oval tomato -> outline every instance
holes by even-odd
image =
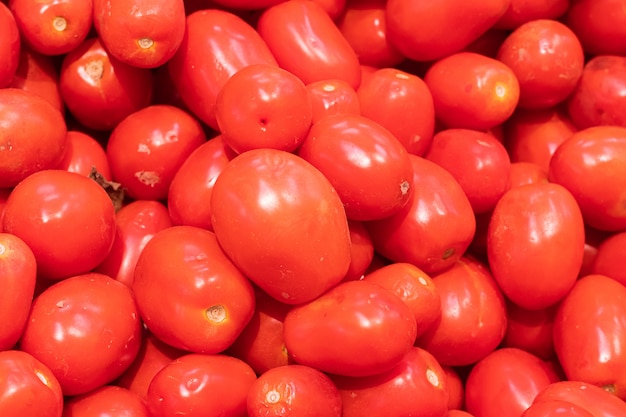
[[[620,417],[626,415],[626,402],[597,386],[585,382],[565,380],[551,383],[540,391],[535,398],[533,404],[535,404],[557,400],[570,402],[585,409],[594,417]]]
[[[350,255],[351,261],[347,272],[342,281],[344,281],[361,279],[367,271],[371,264],[374,257],[374,249],[372,240],[363,222],[353,220],[349,220],[348,223],[350,235],[351,250]]]
[[[116,386],[104,386],[88,393],[69,398],[65,403],[63,413],[68,416],[75,417],[112,416],[123,411],[125,417],[150,417],[148,411],[147,406],[137,394],[127,389]]]
[[[0,37],[0,54],[3,58],[0,64],[0,88],[5,88],[10,84],[17,70],[19,63],[20,51],[22,47],[21,44],[20,31],[16,22],[14,15],[6,4],[0,2],[0,25],[2,37]]]
[[[502,29],[514,29],[527,22],[539,19],[557,19],[564,15],[570,6],[570,0],[511,0],[506,11],[496,23],[494,27]]]
[[[539,165],[532,162],[512,162],[510,172],[510,183],[509,188],[511,188],[523,185],[544,182],[548,182],[548,172]]]
[[[507,302],[507,330],[503,341],[502,346],[518,348],[535,355],[544,360],[548,360],[554,358],[555,354],[553,338],[554,319],[557,305],[553,305],[539,310],[529,310],[518,306],[511,302]]]
[[[582,407],[571,402],[558,400],[552,400],[550,401],[544,401],[533,404],[522,413],[521,417],[552,417],[556,416],[561,417],[593,417],[592,414]]]

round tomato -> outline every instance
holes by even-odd
[[[114,416],[135,417],[150,417],[145,403],[137,394],[127,389],[116,386],[103,386],[87,393],[69,398],[64,404],[63,415],[74,417]]]
[[[19,29],[13,14],[7,5],[0,3],[0,35],[0,54],[3,58],[0,64],[0,88],[5,88],[10,84],[17,70],[19,64],[20,50],[22,49]]]
[[[312,82],[306,85],[312,105],[312,124],[327,115],[340,114],[345,114],[360,115],[360,105],[359,98],[354,88],[345,81],[334,78],[333,79],[323,80]]]
[[[107,180],[111,180],[111,175],[110,168],[106,153],[102,145],[93,137],[83,132],[75,130],[67,131],[67,143],[63,159],[59,165],[58,168],[88,176],[93,174],[94,169]]]

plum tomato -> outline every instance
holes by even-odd
[[[626,258],[626,231],[612,234],[607,237],[602,239],[596,247],[596,252],[591,265],[591,273],[608,276],[626,286],[626,271],[621,266],[621,260]]]
[[[22,47],[21,43],[20,32],[14,15],[6,4],[0,2],[0,35],[0,54],[3,58],[0,64],[0,88],[5,88],[10,84],[17,70],[19,63],[20,52]]]
[[[548,182],[548,171],[538,164],[531,162],[512,162],[510,170],[510,181],[509,188],[511,188],[523,185],[542,182]]]
[[[259,287],[280,301],[290,304],[297,304],[312,300],[341,281],[349,269],[351,244],[348,222],[341,199],[327,178],[315,167],[303,159],[291,153],[273,149],[255,149],[240,154],[229,162],[216,179],[211,198],[212,225],[221,247],[237,267]]]
[[[549,401],[544,401],[532,404],[522,413],[521,417],[556,417],[554,416],[563,417],[594,417],[591,413],[584,408],[571,402],[559,400],[551,400]]]
[[[572,403],[587,410],[594,417],[620,417],[626,415],[626,402],[622,400],[615,395],[595,385],[579,381],[564,380],[551,383],[540,391],[533,401],[533,405],[545,402],[550,402],[556,400],[564,401]]]
[[[114,206],[106,192],[93,180],[80,174],[61,170],[42,170],[29,176],[17,185],[10,194],[5,207],[3,221],[3,231],[19,236],[31,248],[37,261],[37,272],[39,277],[51,280],[59,280],[74,275],[82,274],[90,271],[103,261],[110,251],[114,240],[116,231]]]
[[[488,226],[487,247],[488,261],[494,277],[507,298],[519,306],[531,310],[543,309],[558,302],[568,293],[575,283],[582,263],[585,243],[585,227],[579,207],[571,193],[565,187],[552,183],[536,183],[513,188],[506,192],[498,202],[493,212]]]
[[[312,121],[312,104],[305,84],[297,77],[284,69],[265,64],[253,64],[236,72],[221,88],[216,100],[215,114],[219,130],[225,143],[238,153],[258,148],[272,148],[291,152],[295,150],[305,138]]]
[[[251,318],[254,310],[254,291],[250,282],[226,256],[218,244],[214,233],[194,226],[173,226],[159,231],[146,243],[137,260],[132,286],[141,316],[147,328],[161,340],[177,348],[200,353],[220,353],[231,345]]]
[[[512,30],[527,22],[539,19],[557,19],[563,16],[570,6],[570,0],[511,0],[506,11],[494,25],[495,28],[507,30]]]
[[[94,170],[107,180],[111,180],[112,178],[109,164],[105,149],[94,137],[86,133],[76,130],[71,130],[67,132],[67,140],[66,147],[63,158],[58,167],[67,171],[79,173],[85,176],[93,175]]]
[[[87,393],[71,397],[64,403],[63,416],[80,417],[107,416],[142,417],[149,417],[148,409],[144,401],[135,393],[125,388],[111,385],[107,385],[96,389]]]
[[[465,395],[465,383],[464,378],[461,377],[460,373],[461,372],[454,367],[445,365],[441,365],[442,369],[444,372],[448,394],[448,410],[459,410],[464,409]]]
[[[20,341],[20,349],[30,354],[49,367],[61,386],[64,395],[79,395],[95,389],[112,382],[124,372],[135,359],[141,343],[141,322],[133,294],[127,286],[105,275],[96,273],[89,273],[67,278],[45,289],[33,302],[28,321]]]
[[[345,81],[334,78],[312,82],[306,85],[312,105],[312,124],[325,116],[336,114],[345,114],[360,115],[360,101],[355,89]]]
[[[397,295],[383,287],[365,280],[342,282],[310,302],[297,305],[288,311],[283,324],[284,339],[288,354],[297,363],[313,367],[319,370],[333,374],[349,376],[368,376],[388,371],[398,364],[413,345],[416,337],[416,321],[412,311]]]
[[[529,310],[518,306],[508,300],[507,305],[507,330],[502,345],[504,347],[515,347],[526,351],[544,360],[548,360],[555,357],[553,337],[554,320],[556,312],[556,304],[539,310]]]
[[[620,0],[577,0],[571,1],[563,20],[565,24],[573,30],[581,42],[586,53],[591,56],[604,55],[626,55],[626,12]]]

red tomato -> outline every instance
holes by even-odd
[[[27,0],[9,0],[8,4],[14,15],[24,42],[35,51],[47,55],[60,55],[68,53],[82,43],[87,37],[92,25],[93,0],[40,0],[35,2]]]
[[[538,393],[554,381],[553,376],[541,359],[525,351],[515,348],[499,348],[474,365],[469,374],[466,383],[466,409],[472,414],[482,417],[498,417],[504,415],[512,417],[520,417],[525,410],[530,406]]]
[[[570,6],[570,0],[511,0],[509,5],[506,11],[496,23],[494,26],[501,29],[514,29],[527,22],[539,19],[557,19],[564,15]]]
[[[111,250],[104,260],[94,270],[109,276],[131,287],[134,279],[134,271],[139,255],[147,243],[156,233],[173,225],[167,207],[162,203],[152,200],[135,200],[123,206],[116,214],[116,234]]]
[[[265,10],[260,17],[257,23],[257,30],[268,46],[280,66],[298,77],[306,84],[317,81],[333,78],[341,79],[356,89],[360,82],[361,75],[359,61],[355,51],[328,14],[320,5],[312,1],[304,0],[292,0],[277,4]]]
[[[163,341],[177,348],[200,353],[221,353],[232,344],[251,318],[254,310],[254,291],[249,281],[224,254],[212,232],[191,226],[173,226],[156,233],[145,245],[138,258],[132,286],[143,321],[150,331]]]
[[[342,282],[312,301],[293,307],[286,315],[283,329],[285,344],[290,357],[296,362],[322,371],[340,375],[353,376],[368,376],[388,371],[399,363],[412,346],[416,336],[416,322],[412,311],[396,294],[376,284],[361,280]]]
[[[342,281],[355,280],[361,279],[371,264],[374,256],[374,249],[372,240],[363,222],[351,220],[348,221],[350,236],[351,247],[350,264],[348,271]]]
[[[64,156],[58,168],[88,176],[92,173],[94,169],[106,179],[111,180],[111,174],[109,164],[105,150],[101,144],[93,137],[81,131],[72,130],[67,132],[67,142]]]
[[[464,382],[456,368],[449,366],[442,366],[445,376],[448,393],[448,410],[460,410],[464,408],[464,403],[465,391]],[[453,417],[450,413],[447,417]],[[460,415],[456,417],[466,417]]]
[[[346,7],[347,0],[311,0],[315,3],[322,7],[335,22],[342,14]]]
[[[5,416],[27,416],[50,417],[61,417],[63,410],[63,394],[59,383],[49,368],[31,355],[25,352],[16,350],[2,350],[0,354],[0,377],[0,412]]]
[[[502,43],[510,33],[510,31],[495,28],[491,28],[462,50],[466,52],[472,52],[487,56],[491,58],[496,58],[497,53]]]
[[[221,136],[217,136],[196,148],[181,165],[172,179],[168,192],[167,204],[170,216],[174,224],[200,227],[212,231],[211,214],[211,206],[205,202],[210,201],[214,184],[217,177],[224,168],[236,155],[232,149],[225,144]]]
[[[571,402],[559,400],[553,400],[549,401],[545,401],[533,404],[522,413],[521,417],[593,417],[592,414],[582,407]]]
[[[0,89],[0,123],[2,127],[0,134],[0,187],[13,187],[28,176],[37,171],[54,168],[60,163],[67,143],[66,132],[66,127],[62,114],[48,102],[34,93],[15,88]]]
[[[568,113],[574,124],[580,129],[600,125],[613,125],[626,126],[626,117],[623,111],[626,101],[626,56],[601,55],[592,58],[586,62],[579,82],[566,104]]]
[[[473,415],[465,411],[458,409],[450,409],[446,415],[446,417],[474,417]]]
[[[251,367],[241,360],[229,356],[221,355],[187,354],[179,358],[159,371],[150,384],[148,393],[147,402],[151,417],[168,417],[176,415],[184,415],[190,417],[245,417],[247,396],[249,391],[256,380],[256,376]]]
[[[626,54],[626,13],[620,0],[576,0],[570,2],[571,4],[567,11],[564,21],[576,34],[580,40],[586,53],[590,55],[598,55],[607,54],[622,55]]]
[[[510,159],[502,143],[489,133],[466,129],[449,129],[440,131],[434,135],[431,145],[425,156],[425,158],[440,165],[453,175],[465,193],[475,213],[480,213],[492,210],[500,198],[508,190],[510,178]]]
[[[415,316],[417,327],[416,337],[419,337],[432,325],[441,317],[441,301],[433,280],[430,276],[412,264],[406,263],[393,263],[382,267],[364,276],[362,280],[379,285],[393,292],[407,304]]]
[[[381,374],[361,377],[350,377],[332,376],[333,380],[339,389],[343,404],[343,417],[359,417],[363,416],[374,417],[402,416],[439,417],[446,417],[448,391],[445,374],[439,363],[428,351],[417,347],[412,347],[400,361],[390,370]]]
[[[320,171],[300,157],[284,151],[269,149],[255,149],[239,155],[229,162],[216,179],[211,198],[212,226],[223,250],[244,274],[270,295],[285,303],[297,304],[312,300],[341,281],[348,271],[350,260],[350,239],[349,228],[342,202],[332,185]]]
[[[94,181],[80,174],[59,170],[43,170],[29,176],[13,189],[6,204],[3,220],[3,231],[16,235],[25,241],[36,255],[38,276],[55,281],[71,276],[85,273],[93,269],[108,255],[114,240],[116,227],[114,207],[106,192]]]
[[[406,206],[399,212],[384,219],[365,222],[377,252],[381,255],[395,262],[410,262],[428,274],[442,271],[453,265],[465,252],[474,236],[476,225],[471,205],[461,187],[451,174],[437,164],[415,155],[410,155],[414,173],[412,185],[413,195]]]
[[[207,140],[201,124],[191,115],[185,111],[169,105],[151,105],[129,115],[116,126],[108,139],[106,151],[113,178],[122,185],[130,198],[138,199],[166,200],[171,181],[181,165],[192,152]]]
[[[518,80],[520,93],[518,106],[521,108],[544,109],[550,108],[564,101],[575,89],[583,71],[584,61],[584,52],[580,42],[572,30],[562,23],[549,19],[538,19],[523,24],[517,28],[503,41],[496,58],[511,68]]]
[[[464,48],[494,25],[507,9],[511,0],[492,0],[477,2],[460,2],[456,0],[449,0],[434,2],[426,0],[388,0],[386,7],[386,19],[387,35],[392,45],[399,49],[401,53],[412,60],[421,61],[433,61],[457,52]]]
[[[323,80],[310,83],[306,85],[312,105],[312,124],[327,115],[340,114],[360,115],[360,103],[355,89],[344,80],[334,79]]]
[[[34,300],[28,321],[20,342],[21,349],[32,355],[50,368],[62,387],[64,395],[76,395],[85,393],[111,382],[122,374],[131,364],[137,355],[141,342],[141,322],[133,295],[129,288],[105,275],[94,273],[89,273],[68,278],[53,285],[45,290]]]
[[[239,9],[246,10],[257,10],[264,9],[273,5],[281,2],[286,0],[212,0],[212,3],[225,7],[225,8],[239,10]],[[188,0],[184,2],[188,3]]]
[[[291,415],[302,417],[342,417],[342,401],[339,391],[329,376],[314,368],[296,364],[282,366],[271,369],[259,376],[249,389],[247,399],[248,417],[259,417]]]
[[[225,143],[238,153],[258,148],[272,148],[291,152],[295,150],[304,139],[311,125],[312,117],[312,106],[306,86],[299,78],[287,71],[273,65],[263,64],[255,64],[237,71],[222,87],[216,99],[215,115],[220,132]]]
[[[618,282],[604,275],[588,275],[579,279],[573,288],[560,304],[554,320],[554,345],[560,363],[569,380],[583,381],[600,386],[626,400],[626,352],[621,348],[626,342],[626,287]]]
[[[475,363],[489,354],[501,343],[505,334],[507,321],[504,298],[494,279],[486,266],[475,259],[464,256],[444,272],[434,276],[433,279],[441,301],[441,316],[416,342],[416,346],[420,346],[432,353],[442,365],[453,366],[463,366]]]
[[[133,66],[144,68],[154,68],[165,64],[175,53],[181,44],[185,31],[185,13],[183,0],[136,0],[131,2],[124,0],[94,0],[93,7],[93,23],[100,39],[110,54],[120,61]]]
[[[69,398],[64,404],[63,415],[71,417],[117,416],[132,417],[149,417],[148,408],[142,399],[135,393],[122,387],[114,386],[104,386],[91,392]]]
[[[364,79],[357,91],[360,104],[361,114],[380,124],[391,132],[404,145],[408,152],[420,156],[424,154],[429,146],[433,135],[435,122],[435,111],[432,95],[423,80],[417,76],[403,71],[391,68],[383,68],[373,72],[370,76]]]
[[[513,188],[503,195],[494,209],[488,228],[487,247],[489,264],[494,277],[505,295],[513,302],[521,307],[531,310],[543,309],[558,302],[567,294],[576,281],[583,257],[585,241],[585,235],[583,219],[576,201],[570,192],[560,185],[551,183],[536,183]]]
[[[548,172],[539,165],[532,162],[512,162],[510,170],[510,183],[509,188],[535,183],[548,182]]]
[[[7,5],[0,3],[0,35],[0,56],[4,57],[0,63],[0,88],[5,88],[10,84],[16,72],[18,67],[21,47],[20,32],[13,14]]]
[[[106,51],[98,38],[89,38],[66,54],[63,58],[59,81],[62,97],[69,111],[82,125],[95,130],[111,130],[127,116],[149,105],[152,99],[152,72],[148,69],[137,68],[124,63],[114,58]]]
[[[342,201],[348,218],[352,220],[377,220],[397,213],[407,204],[413,193],[412,181],[413,171],[408,153],[401,143],[386,129],[370,119],[363,116],[351,115],[332,115],[321,119],[313,125],[296,153],[321,171],[334,187]]]
[[[500,61],[486,56],[470,52],[460,52],[441,59],[434,63],[428,70],[424,78],[433,98],[436,116],[441,123],[449,128],[465,128],[479,130],[486,130],[494,127],[506,121],[512,114],[518,104],[520,93],[519,83],[513,70]]]
[[[594,385],[578,381],[558,381],[551,384],[541,390],[535,398],[533,404],[535,404],[557,400],[566,401],[572,403],[585,409],[594,417],[621,417],[626,415],[626,402],[620,399],[616,396]]]
[[[621,260],[626,258],[626,232],[620,232],[611,235],[601,241],[597,247],[597,251],[591,264],[591,272],[595,274],[602,274],[614,279],[624,285],[626,285],[626,271],[622,266]]]
[[[576,200],[584,217],[586,224],[597,229],[608,231],[618,231],[626,228],[626,207],[623,178],[626,178],[626,127],[610,126],[598,126],[578,131],[560,145],[555,152],[551,160],[548,176],[549,180],[562,185],[570,191]]]
[[[503,342],[501,346],[519,348],[537,356],[542,359],[547,360],[553,358],[555,354],[553,339],[554,318],[556,313],[556,305],[551,306],[538,310],[528,310],[509,302],[507,304],[507,318],[508,320],[506,333]]]
[[[274,57],[260,35],[244,20],[232,13],[216,9],[203,9],[187,16],[186,31],[181,44],[176,53],[167,63],[170,75],[181,98],[195,116],[214,129],[218,129],[215,117],[215,105],[217,96],[224,83],[237,71],[249,65],[256,64],[277,65]]]
[[[16,345],[22,333],[28,317],[34,292],[36,279],[36,261],[32,251],[23,240],[14,235],[6,233],[0,233],[0,286],[4,289],[0,294],[0,351],[11,349]]]

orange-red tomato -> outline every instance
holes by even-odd
[[[507,330],[503,341],[502,346],[519,348],[537,356],[542,359],[547,360],[554,358],[555,354],[553,338],[553,329],[554,319],[556,312],[556,304],[539,310],[529,310],[518,306],[511,302],[507,302]]]
[[[348,271],[342,281],[355,280],[361,279],[367,271],[371,264],[374,256],[374,250],[373,243],[365,225],[362,221],[349,220],[348,222],[350,234],[351,252],[350,258],[351,259]]]
[[[4,3],[0,3],[0,35],[0,54],[3,58],[0,62],[0,88],[4,88],[10,84],[15,74],[19,64],[20,51],[22,46],[20,36],[20,32],[12,12]]]
[[[594,417],[591,413],[584,408],[571,402],[559,400],[548,400],[532,404],[522,413],[521,417],[549,417],[557,415],[560,417]]]
[[[68,171],[82,174],[86,176],[90,175],[94,169],[107,180],[112,180],[109,164],[105,150],[101,144],[93,137],[86,133],[75,130],[71,130],[67,132],[67,141],[64,156],[58,167],[60,169],[64,169]]]

